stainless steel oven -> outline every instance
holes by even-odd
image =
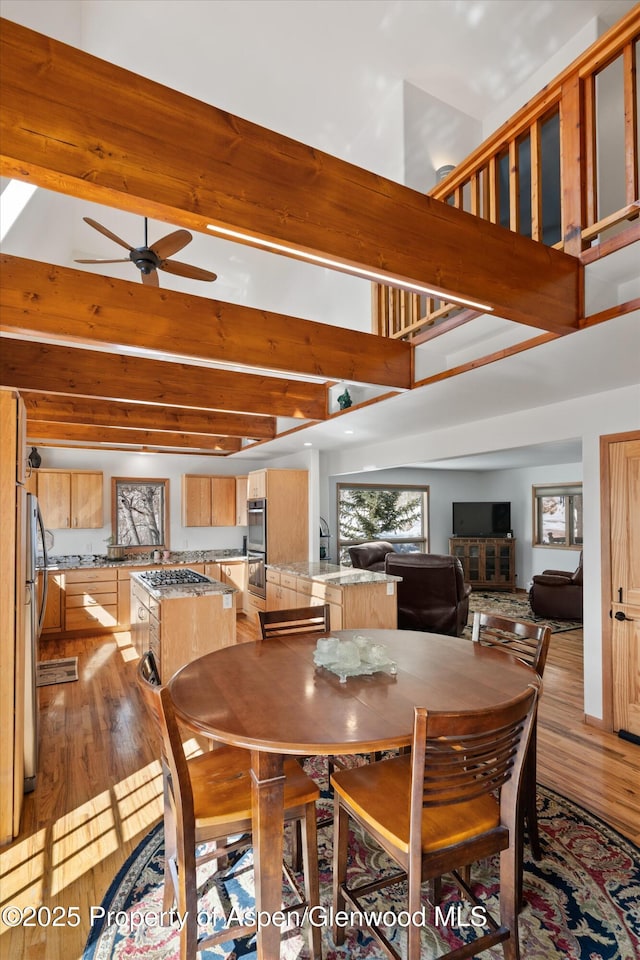
[[[248,550],[248,589],[251,594],[263,598],[266,596],[266,586],[265,563],[266,557],[265,552]]]
[[[248,550],[254,552],[261,553],[266,556],[267,552],[267,506],[265,498],[253,499],[248,501]]]

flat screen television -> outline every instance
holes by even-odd
[[[453,535],[459,537],[504,537],[511,533],[511,517],[510,502],[456,502],[452,503],[453,511]]]

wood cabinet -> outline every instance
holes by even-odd
[[[330,626],[332,630],[366,628],[395,629],[397,625],[397,601],[395,581],[337,585],[333,583],[300,576],[268,568],[266,572],[267,589],[266,610],[289,609],[328,603],[330,608]]]
[[[248,474],[247,483],[247,500],[265,498],[267,495],[267,470],[262,470],[252,471]]]
[[[47,574],[47,597],[42,629],[42,634],[60,633],[64,628],[64,573],[51,572]],[[44,574],[41,570],[38,576],[38,602],[41,603],[42,592],[44,585]]]
[[[111,629],[118,626],[118,599],[117,570],[113,568],[89,568],[66,571],[64,577],[64,625],[66,631]]]
[[[131,582],[132,643],[139,655],[150,649],[154,654],[163,684],[168,681],[175,672],[186,663],[214,650],[235,643],[236,637],[234,594],[217,593],[156,599],[133,578]]]
[[[515,552],[515,538],[469,538],[451,537],[449,541],[449,553],[459,558],[462,564],[466,581],[476,588],[483,588],[493,590],[516,590]]]
[[[243,558],[235,560],[223,560],[205,564],[203,572],[207,576],[233,587],[237,590],[236,597],[236,613],[246,612],[248,577],[248,568],[247,561]]]
[[[238,476],[235,478],[236,484],[236,526],[247,526],[248,522],[247,508],[248,492],[248,476]]]
[[[34,472],[37,476],[37,493],[46,528],[59,529],[77,528],[98,529],[103,527],[103,473],[95,471],[72,471],[41,468]]]
[[[268,469],[249,473],[248,478],[249,499],[254,499],[251,491],[260,489],[264,491],[257,496],[266,496],[267,561],[272,564],[303,561],[308,560],[309,542],[308,472],[304,470],[284,469]]]
[[[207,526],[236,526],[236,477],[230,476],[182,475],[182,522],[184,527]]]

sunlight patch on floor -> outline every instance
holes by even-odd
[[[0,856],[0,872],[1,908],[10,905],[22,908],[41,903],[43,899],[43,880],[45,869],[46,830],[42,829],[25,839],[3,850]],[[7,929],[3,922],[0,927],[0,932],[4,933]]]

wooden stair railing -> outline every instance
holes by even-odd
[[[624,225],[640,215],[640,177],[637,62],[640,45],[640,5],[636,6],[430,191],[429,196],[557,248],[586,262],[594,258],[589,248],[600,244],[599,256],[637,240],[639,232]],[[445,329],[478,315],[457,305],[374,283],[372,301],[372,330],[379,335],[416,341],[427,330]],[[608,136],[607,124],[618,124],[615,138]],[[607,96],[607,110],[602,109]]]

